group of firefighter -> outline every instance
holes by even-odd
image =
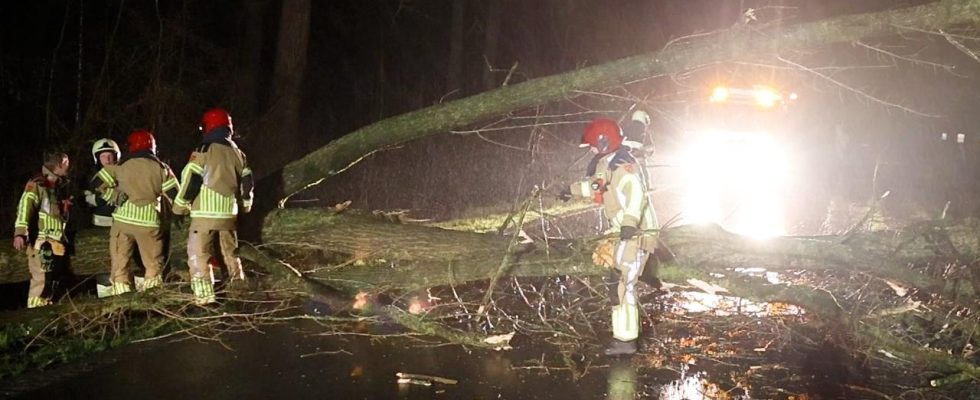
[[[253,180],[244,155],[232,140],[232,119],[224,109],[207,110],[202,119],[203,143],[192,154],[178,181],[168,166],[157,159],[154,136],[146,130],[134,130],[127,140],[129,154],[116,164],[120,148],[108,138],[96,141],[91,153],[101,168],[93,177],[87,202],[96,209],[94,223],[110,225],[111,282],[113,295],[133,291],[134,281],[128,265],[135,243],[145,269],[145,275],[135,290],[147,290],[162,285],[164,237],[161,227],[163,198],[171,200],[176,215],[190,214],[187,248],[192,290],[197,304],[208,304],[215,301],[213,276],[208,263],[216,239],[229,275],[228,286],[241,285],[245,278],[237,250],[236,219],[240,212],[248,213],[252,205]],[[611,356],[635,354],[640,328],[640,312],[636,286],[647,261],[656,248],[657,219],[647,195],[647,179],[645,169],[632,152],[640,144],[626,138],[639,138],[650,124],[650,117],[645,111],[634,111],[629,120],[621,124],[610,118],[595,118],[585,128],[580,145],[595,154],[587,168],[584,179],[563,189],[558,197],[565,201],[577,196],[592,199],[603,207],[609,226],[607,233],[616,238],[599,246],[593,256],[593,262],[611,268],[607,281],[612,305],[611,320],[613,339],[604,353]],[[46,275],[65,255],[65,217],[70,203],[58,188],[70,168],[67,155],[59,153],[47,157],[40,173],[29,181],[18,206],[14,244],[17,249],[26,249],[31,273],[28,308],[50,304],[51,299],[45,290]],[[37,221],[37,230],[27,229],[32,219]]]
[[[110,264],[109,283],[111,295],[150,290],[162,286],[166,244],[170,221],[189,217],[187,248],[191,285],[196,305],[204,305],[216,302],[213,271],[209,264],[216,242],[228,273],[227,289],[241,288],[245,278],[238,255],[237,216],[250,211],[253,201],[253,178],[244,154],[233,140],[234,129],[231,116],[223,108],[214,108],[204,112],[200,126],[203,142],[192,153],[178,180],[169,166],[158,158],[155,137],[149,130],[134,129],[126,139],[127,151],[124,156],[118,144],[109,138],[95,140],[91,150],[97,171],[88,183],[89,187],[84,193],[85,203],[92,208],[94,226],[108,227]],[[67,185],[70,163],[68,155],[61,152],[46,153],[40,172],[27,182],[17,207],[13,244],[16,250],[26,252],[31,276],[27,302],[29,308],[50,305],[56,296],[57,276],[66,269],[69,253],[68,222],[73,196]],[[131,267],[134,248],[138,248],[139,260],[145,269],[142,279],[135,277]],[[165,214],[172,210],[174,218]]]

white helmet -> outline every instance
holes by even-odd
[[[93,157],[93,161],[97,164],[99,164],[99,153],[110,151],[114,153],[118,160],[121,156],[121,152],[119,147],[117,143],[111,139],[107,138],[102,138],[95,141],[92,146],[91,151]]]

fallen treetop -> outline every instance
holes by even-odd
[[[785,51],[807,49],[918,30],[935,32],[955,25],[980,22],[980,3],[973,0],[944,0],[917,6],[873,13],[844,16],[770,30],[758,30],[752,25],[739,25],[729,30],[669,45],[662,50],[507,86],[473,96],[388,118],[355,130],[285,166],[280,175],[283,194],[293,194],[326,178],[340,173],[368,155],[405,142],[463,127],[486,119],[533,106],[576,96],[584,91],[596,91],[653,77],[681,73],[712,63],[770,57]]]

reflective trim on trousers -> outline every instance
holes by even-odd
[[[612,319],[611,317],[614,338],[621,341],[631,341],[637,339],[639,335],[639,306],[635,304],[620,304],[612,308]]]
[[[193,292],[195,296],[195,303],[201,305],[215,302],[214,288],[211,279],[199,278],[192,278],[191,284]]]
[[[615,339],[625,341],[635,340],[639,335],[639,309],[636,291],[636,285],[644,267],[648,254],[639,248],[639,238],[626,241],[620,241],[617,245],[615,256],[616,266],[620,273],[619,292],[619,304],[612,307],[611,323]]]
[[[141,283],[137,285],[137,291],[143,291],[155,288],[162,286],[163,282],[161,276],[157,276],[150,278],[144,279]]]
[[[131,292],[132,288],[128,282],[113,282],[112,291],[113,296],[119,295]]]
[[[28,297],[27,302],[27,308],[33,308],[45,306],[52,304],[51,300],[46,298],[40,297]]]

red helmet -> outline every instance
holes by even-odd
[[[127,139],[128,151],[131,153],[148,150],[155,154],[156,152],[156,144],[154,136],[148,130],[136,129],[131,132]]]
[[[233,130],[233,125],[231,116],[224,108],[213,108],[208,110],[203,114],[200,128],[203,134],[207,134],[215,128],[224,126],[229,128],[229,130]]]
[[[623,139],[622,131],[618,123],[611,119],[607,118],[596,118],[589,123],[585,128],[580,147],[596,147],[600,153],[608,153],[616,150],[621,146]]]

